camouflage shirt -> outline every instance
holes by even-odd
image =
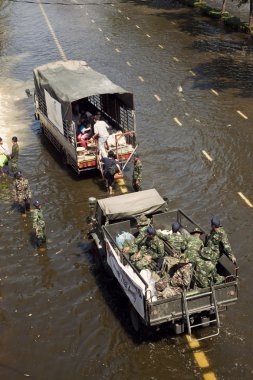
[[[12,148],[11,159],[11,160],[16,162],[18,161],[19,153],[19,145],[17,144],[13,144]]]
[[[158,236],[154,236],[153,240],[146,237],[146,238],[140,250],[142,256],[147,255],[153,256],[152,257],[152,259],[155,260],[160,257],[163,257],[165,253],[164,247],[164,243],[163,242]]]
[[[169,234],[162,234],[161,232],[157,231],[157,236],[170,244],[171,247],[175,250],[177,254],[176,253],[175,257],[179,257],[182,252],[186,249],[186,244],[187,246],[186,239],[180,234],[175,233]]]
[[[133,176],[133,180],[136,180],[141,181],[142,179],[142,164],[140,160],[138,159],[139,160],[135,161],[134,165]]]
[[[223,252],[230,260],[232,260],[233,254],[227,235],[223,227],[219,227],[218,229],[214,230],[212,230],[207,238],[206,245],[206,247],[212,248],[213,252],[216,252],[216,255],[213,254],[213,256],[217,256],[212,259],[218,261]]]
[[[14,200],[17,202],[21,202],[28,199],[31,199],[31,192],[28,180],[22,177],[23,178],[19,178],[15,179],[13,187],[13,192]]]
[[[185,258],[187,258],[190,262],[195,263],[196,261],[199,257],[200,250],[204,247],[204,244],[200,237],[195,235],[190,235],[187,240],[187,246],[185,252],[184,251]]]
[[[33,227],[36,231],[36,237],[40,239],[45,239],[45,222],[43,216],[42,210],[40,209],[36,209],[32,210],[33,223]]]
[[[138,228],[139,232],[137,237],[135,238],[134,242],[136,245],[140,245],[142,241],[146,238],[146,234],[145,232],[149,226],[150,225],[144,225],[146,226],[141,226]]]

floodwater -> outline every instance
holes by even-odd
[[[27,377],[38,380],[126,379],[201,379],[209,373],[217,379],[251,379],[253,375],[252,353],[253,349],[252,320],[252,208],[243,201],[238,192],[253,201],[252,177],[253,119],[252,96],[253,50],[248,36],[224,31],[219,24],[197,15],[190,10],[170,1],[139,1],[107,3],[93,2],[85,5],[72,1],[64,3],[53,1],[42,6],[51,26],[50,30],[38,2],[1,2],[0,24],[0,134],[9,144],[12,136],[17,135],[20,141],[20,168],[29,179],[34,198],[43,202],[48,238],[47,251],[38,252],[31,238],[31,221],[29,216],[22,218],[12,204],[10,179],[1,179],[0,229],[0,378],[4,380],[17,380]],[[154,187],[163,195],[168,197],[171,208],[181,208],[207,230],[211,216],[219,215],[226,229],[240,266],[240,287],[239,302],[220,315],[222,324],[220,336],[201,343],[201,348],[208,360],[208,366],[199,368],[184,336],[176,336],[165,327],[141,341],[132,331],[128,315],[127,303],[115,283],[98,270],[86,238],[87,197],[92,196],[103,198],[106,194],[101,179],[94,174],[80,179],[63,166],[53,148],[41,137],[39,124],[33,120],[33,101],[25,95],[25,88],[32,88],[32,68],[62,58],[52,36],[52,30],[68,59],[84,59],[92,68],[107,75],[112,81],[134,92],[139,146],[144,168],[143,189]],[[208,160],[202,151],[206,151],[213,160]],[[131,176],[131,167],[126,176],[127,181]]]

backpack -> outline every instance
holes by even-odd
[[[114,164],[107,169],[109,170],[107,170],[110,175],[113,176],[118,172],[118,168],[117,168],[116,164]]]

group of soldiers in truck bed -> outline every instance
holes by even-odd
[[[193,282],[199,287],[203,288],[209,286],[210,282],[217,284],[222,283],[225,278],[217,273],[217,267],[218,261],[223,253],[236,265],[236,260],[229,243],[227,235],[218,218],[215,217],[211,219],[211,230],[204,242],[201,236],[204,233],[198,227],[189,233],[176,222],[172,224],[172,231],[167,231],[155,230],[151,223],[151,220],[144,215],[142,215],[137,219],[138,235],[133,241],[126,240],[123,246],[123,252],[128,255],[130,260],[137,270],[149,269],[159,275],[156,279],[156,288],[160,291],[164,290],[167,286],[174,287],[176,292],[180,291],[184,288],[189,288]],[[165,251],[165,245],[170,248]]]

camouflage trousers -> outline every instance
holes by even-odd
[[[212,281],[216,284],[219,284],[223,282],[225,278],[217,273],[216,265],[212,262],[211,261],[207,261],[201,260],[203,261],[198,261],[194,272],[194,276],[196,281],[197,286],[202,287],[200,288],[205,288],[210,286],[210,282]]]
[[[44,243],[46,242],[46,237],[45,228],[37,227],[35,231],[36,241],[37,239],[37,244],[39,247]]]
[[[10,162],[10,174],[15,175],[16,172],[17,174],[18,168],[18,160],[12,160],[8,161]]]
[[[163,260],[162,266],[161,269],[161,276],[167,276],[165,275],[170,274],[171,269],[176,265],[179,263],[179,259],[175,257],[170,256],[166,256]]]
[[[139,260],[135,262],[134,263],[135,267],[140,271],[144,269],[151,269],[151,270],[155,269],[156,265],[155,261],[151,260],[151,261],[146,260],[144,257]]]
[[[191,263],[187,263],[187,264],[180,266],[176,271],[172,277],[170,283],[171,286],[176,287],[189,287],[191,283],[193,271],[193,268]]]

